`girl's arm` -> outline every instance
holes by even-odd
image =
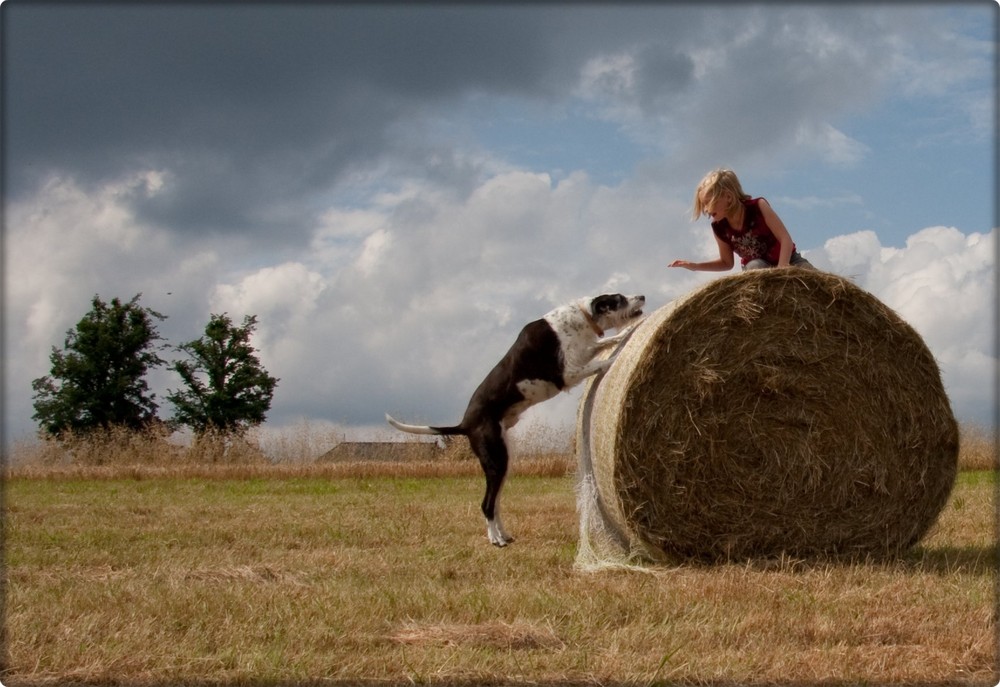
[[[780,252],[777,267],[789,267],[791,255],[794,249],[794,243],[787,229],[781,220],[770,206],[765,199],[761,198],[758,205],[764,220],[780,244]]]
[[[684,260],[676,260],[669,265],[669,267],[681,267],[693,271],[727,271],[733,268],[734,262],[734,255],[731,247],[723,241],[713,234],[718,244],[720,257],[713,261],[697,263]]]

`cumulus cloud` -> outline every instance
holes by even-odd
[[[119,289],[130,283],[143,287],[122,297],[126,300],[139,291],[166,290],[168,275],[175,268],[163,263],[163,257],[172,253],[168,234],[138,225],[129,207],[130,200],[137,195],[152,195],[159,187],[160,176],[155,172],[147,172],[108,182],[88,192],[69,178],[51,177],[30,200],[8,205],[6,247],[15,258],[7,263],[5,298],[12,323],[24,317],[25,328],[19,331],[25,343],[45,351],[52,342],[53,327],[63,325],[74,315],[81,316],[80,305],[88,305],[93,295]],[[187,255],[185,263],[190,269],[192,256]]]
[[[272,415],[279,422],[309,417],[351,425],[376,423],[386,410],[418,420],[448,422],[458,418],[473,387],[510,344],[520,326],[567,299],[607,289],[644,293],[656,308],[715,276],[666,270],[667,260],[712,245],[707,231],[686,221],[686,203],[671,200],[640,184],[607,188],[578,173],[558,182],[543,174],[511,171],[486,180],[465,198],[429,193],[376,198],[369,207],[328,211],[313,226],[315,246],[350,237],[344,251],[323,251],[237,274],[219,269],[224,244],[171,245],[167,233],[135,222],[128,212],[130,193],[148,193],[146,182],[131,177],[95,195],[81,194],[71,182],[54,180],[33,199],[12,205],[10,246],[22,259],[12,263],[7,321],[12,333],[11,359],[20,361],[8,380],[15,415],[30,416],[29,379],[47,373],[46,350],[86,311],[92,291],[111,296],[146,292],[146,302],[173,317],[175,303],[187,311],[168,333],[174,344],[199,336],[209,311],[259,316],[258,344],[266,368],[282,379]],[[984,421],[992,405],[994,232],[966,234],[953,227],[929,227],[911,235],[902,247],[884,245],[874,231],[835,236],[806,254],[818,266],[851,278],[895,309],[921,333],[939,361],[958,413]],[[575,396],[566,396],[531,415],[553,426],[568,428],[575,413]],[[423,198],[435,199],[416,213],[411,206]],[[674,217],[674,231],[665,231],[664,217]],[[74,288],[79,302],[65,297]]]
[[[310,310],[314,306],[316,298],[323,288],[320,276],[311,272],[301,263],[285,263],[274,267],[265,267],[243,278],[236,284],[221,284],[216,287],[214,296],[211,301],[216,309],[243,312],[259,312],[267,316],[290,312],[297,313]]]
[[[829,239],[821,250],[810,252],[809,256],[818,265],[854,279],[857,284],[877,296],[917,330],[939,362],[945,385],[959,414],[985,424],[993,421],[996,412],[994,387],[997,359],[995,347],[995,269],[996,231],[966,234],[953,227],[927,227],[910,236],[903,247],[883,246],[875,232],[865,231]]]
[[[837,166],[850,166],[859,162],[871,151],[865,144],[853,139],[827,123],[817,123],[813,122],[801,125],[796,134],[795,140],[798,145],[806,149],[813,149],[825,160]]]

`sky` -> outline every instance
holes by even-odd
[[[525,323],[574,298],[606,292],[643,293],[649,312],[724,274],[669,269],[673,259],[712,259],[717,252],[707,220],[689,217],[694,188],[707,171],[734,168],[749,194],[767,198],[807,259],[873,293],[915,327],[937,359],[956,418],[988,426],[996,419],[996,58],[998,5],[990,0],[962,3],[571,4],[59,3],[12,1],[2,5],[3,147],[3,417],[5,441],[34,436],[31,381],[50,373],[50,352],[89,309],[92,297],[131,299],[167,316],[158,332],[172,346],[201,337],[212,314],[257,315],[254,342],[266,371],[280,379],[265,428],[276,431],[304,423],[339,428],[347,438],[395,437],[382,420],[386,411],[408,423],[457,423],[471,394]],[[578,389],[530,410],[518,430],[560,436],[572,432]],[[164,418],[172,412],[165,395],[182,383],[165,367],[148,377]]]

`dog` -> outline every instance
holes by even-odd
[[[555,308],[541,318],[525,325],[509,350],[484,379],[473,394],[460,424],[452,426],[405,425],[386,414],[387,422],[398,430],[414,434],[465,435],[485,474],[486,489],[481,508],[487,522],[487,537],[494,546],[503,547],[513,541],[504,529],[499,512],[499,495],[507,472],[509,457],[505,433],[517,423],[522,413],[528,408],[575,386],[588,377],[606,371],[616,356],[601,360],[594,359],[598,352],[625,339],[642,318],[645,296],[639,295],[606,294],[593,297],[583,298]],[[615,336],[603,337],[606,329],[617,329]]]

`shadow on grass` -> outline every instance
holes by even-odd
[[[962,573],[979,575],[996,574],[1000,560],[1000,546],[995,544],[988,546],[967,546],[963,547],[937,546],[931,548],[917,547],[903,558],[904,565],[915,571],[948,574]]]
[[[956,547],[952,546],[916,547],[904,554],[878,557],[869,555],[860,557],[850,555],[807,558],[789,557],[720,561],[685,560],[676,562],[680,566],[707,570],[720,565],[735,565],[757,572],[776,572],[796,574],[831,568],[861,566],[896,570],[909,573],[928,573],[944,575],[962,574],[981,575],[995,575],[1000,569],[1000,543],[991,545]]]

